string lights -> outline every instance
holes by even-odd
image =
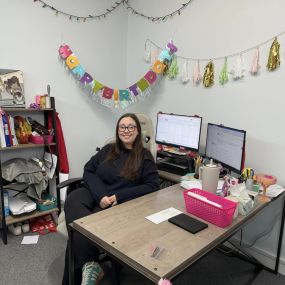
[[[52,6],[41,0],[34,0],[32,1],[37,2],[41,4],[42,6],[42,8],[48,8],[55,12],[56,17],[59,14],[63,15],[69,18],[69,20],[75,19],[79,22],[80,21],[86,22],[86,20],[95,19],[100,19],[104,18],[109,14],[112,12],[122,4],[126,1],[125,0],[117,1],[111,6],[111,8],[106,9],[106,12],[97,15],[93,15],[81,16],[67,13]]]
[[[105,18],[108,14],[112,12],[116,9],[122,4],[126,8],[133,14],[144,18],[153,22],[157,22],[164,21],[176,15],[180,15],[181,13],[193,0],[190,0],[180,6],[179,8],[172,12],[161,16],[152,16],[146,15],[138,11],[132,7],[129,3],[131,1],[127,0],[115,1],[111,8],[106,9],[106,12],[97,15],[93,15],[81,16],[68,13],[58,9],[52,6],[41,0],[34,0],[32,1],[37,2],[41,4],[43,9],[44,8],[48,8],[55,12],[55,15],[61,14],[69,18],[69,20],[76,19],[77,21],[81,21],[85,22],[86,20],[95,19],[100,19]]]
[[[180,15],[183,9],[184,9],[194,0],[190,0],[183,4],[182,5],[182,6],[176,10],[168,14],[162,16],[158,16],[154,17],[155,16],[149,16],[142,13],[134,9],[129,3],[129,1],[124,1],[124,4],[127,8],[129,10],[134,14],[142,17],[148,20],[155,22],[163,21],[168,19],[171,18],[176,15]]]

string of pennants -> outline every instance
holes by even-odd
[[[188,58],[175,55],[172,62],[172,67],[175,72],[170,73],[168,74],[169,78],[175,78],[180,74],[182,83],[186,84],[192,80],[193,85],[197,86],[202,82],[205,87],[210,87],[214,85],[215,81],[215,74],[219,79],[219,83],[222,85],[228,83],[231,75],[234,81],[242,79],[246,73],[246,67],[243,58],[243,54],[253,51],[253,55],[249,71],[251,75],[258,75],[261,67],[260,62],[260,55],[259,46],[272,42],[269,53],[267,65],[266,64],[267,70],[272,71],[276,69],[280,66],[280,45],[276,36],[275,38],[266,41],[256,46],[237,53],[228,55],[226,56],[209,59],[202,59]],[[145,60],[149,63],[155,61],[161,50],[159,46],[149,39],[147,39],[145,43]],[[221,70],[216,72],[215,70],[214,61],[218,60],[223,60],[224,62]],[[228,68],[228,58],[235,57],[236,60],[232,68]],[[208,62],[205,66],[203,76],[201,72],[201,62]],[[178,58],[182,64],[182,68],[178,66]],[[192,72],[190,70],[190,63],[194,64]],[[285,33],[285,31],[277,35],[279,36]]]
[[[162,51],[153,63],[147,73],[136,82],[130,86],[124,89],[114,88],[109,87],[99,81],[93,76],[89,74],[81,64],[78,58],[67,44],[60,45],[58,52],[60,57],[74,76],[86,89],[90,91],[92,99],[109,108],[119,108],[126,109],[131,104],[149,95],[152,89],[165,74],[171,77],[170,73],[175,74],[175,63],[173,69],[173,60],[174,56],[177,51],[177,48],[171,40]]]

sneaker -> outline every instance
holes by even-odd
[[[88,262],[86,263],[85,263],[82,269],[82,280],[81,285],[98,285],[100,280],[103,278],[104,274],[103,270],[97,262]]]
[[[22,231],[21,226],[17,224],[12,224],[8,226],[8,229],[12,234],[17,235],[21,235]]]
[[[25,233],[29,232],[30,230],[29,224],[26,220],[25,222],[23,222],[21,226],[22,228],[22,232]]]

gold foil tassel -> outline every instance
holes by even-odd
[[[206,87],[211,87],[214,83],[214,65],[212,61],[211,61],[206,65],[204,74],[203,79],[203,85]]]
[[[280,66],[280,52],[279,54],[280,45],[277,40],[277,38],[275,38],[271,46],[268,59],[267,67],[269,71],[273,71],[274,70]]]

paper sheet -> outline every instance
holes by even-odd
[[[185,181],[185,180],[180,183],[181,187],[185,188],[186,189],[190,189],[195,188],[202,189],[202,185],[200,180],[189,180]]]
[[[275,197],[279,195],[281,193],[285,191],[285,188],[284,187],[277,184],[273,184],[275,185],[272,185],[268,187],[266,192],[266,196],[271,197]]]
[[[181,181],[180,185],[182,185],[180,186],[186,189],[191,189],[193,188],[202,189],[202,185],[200,180],[192,179],[194,180],[185,180]],[[218,183],[217,190],[221,190],[223,186],[224,182],[224,180],[219,180]]]
[[[158,224],[169,219],[170,218],[175,216],[183,212],[172,207],[166,209],[156,213],[148,216],[146,217],[145,218],[156,224]]]
[[[39,235],[33,235],[31,236],[24,236],[22,241],[21,244],[37,244],[39,237]]]

